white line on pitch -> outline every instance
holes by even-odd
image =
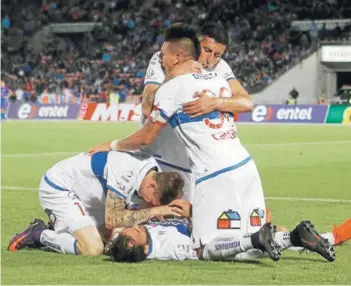
[[[266,197],[267,200],[280,200],[285,201],[283,200],[290,201],[304,201],[332,203],[351,203],[351,200],[336,199],[324,198],[307,198],[287,197]],[[17,186],[2,186],[1,188],[5,190],[18,191],[38,191],[38,188],[34,188]]]
[[[251,144],[244,144],[244,146],[253,147],[275,147],[294,146],[315,145],[321,145],[338,144],[336,145],[343,144],[351,144],[351,140],[346,140],[342,141],[325,141],[307,142],[303,142],[273,143]],[[74,152],[55,152],[33,153],[3,154],[0,156],[4,158],[21,157],[29,157],[44,156],[65,155],[77,154],[80,152],[78,151]]]

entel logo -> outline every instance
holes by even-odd
[[[308,121],[312,120],[312,107],[305,108],[296,106],[292,106],[294,107],[287,107],[279,108],[276,112],[276,119],[280,121],[289,121],[293,120],[298,121]],[[273,107],[261,105],[257,106],[256,106],[252,113],[252,120],[255,122],[269,121],[272,117],[274,112]]]
[[[256,106],[252,112],[252,120],[255,122],[269,121],[272,116],[273,112],[273,108],[271,107],[267,107],[263,105],[258,105],[260,106]]]
[[[27,104],[23,104],[18,110],[18,118],[21,119],[28,119],[33,118],[37,115],[40,119],[42,117],[53,118],[63,118],[67,117],[68,111],[68,106],[39,106]]]

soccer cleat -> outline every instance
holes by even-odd
[[[334,245],[339,245],[351,239],[351,218],[349,218],[343,223],[339,226],[336,226],[334,223],[332,233],[334,237]]]
[[[281,253],[281,249],[280,247],[274,240],[275,227],[269,223],[265,223],[260,229],[258,232],[258,241],[259,247],[262,251],[267,252],[269,256],[272,260],[277,261],[280,259]]]
[[[15,235],[11,240],[8,247],[8,250],[13,252],[26,247],[31,248],[36,248],[42,246],[40,242],[40,236],[42,232],[43,231],[47,229],[46,225],[45,224],[42,220],[38,219],[34,219],[30,224],[24,231],[20,233]]]
[[[302,247],[306,248],[306,249],[319,254],[327,260],[331,262],[335,260],[335,253],[333,247],[328,240],[324,238],[315,230],[314,225],[312,225],[310,221],[301,221],[292,232],[292,236],[297,234],[297,236]]]

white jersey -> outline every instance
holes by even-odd
[[[182,221],[174,220],[167,220],[163,222],[149,223],[145,225],[150,235],[150,240],[149,251],[147,259],[168,260],[194,260],[198,259],[195,251],[191,247],[190,229],[186,223]]]
[[[142,181],[147,173],[153,168],[160,169],[155,160],[155,159],[144,153],[140,152],[119,152],[114,151],[110,152],[105,152],[97,153],[91,156],[82,153],[59,162],[46,172],[44,179],[50,186],[56,189],[64,191],[64,190],[73,191],[79,198],[86,208],[91,209],[101,209],[105,204],[107,190],[109,189],[125,200],[130,208],[135,208],[140,201],[137,195]]]
[[[183,112],[182,105],[193,100],[193,96],[196,91],[206,91],[209,96],[216,97],[231,97],[231,92],[230,87],[227,81],[222,78],[218,78],[216,73],[203,73],[201,74],[190,74],[179,76],[169,81],[160,87],[156,94],[154,110],[151,114],[151,120],[160,122],[164,124],[169,123],[186,147],[191,163],[191,170],[197,180],[224,168],[230,168],[248,157],[248,153],[239,140],[232,115],[226,114],[216,111],[195,118],[191,118]]]
[[[185,149],[184,143],[182,143],[174,133],[171,127],[167,124],[161,131],[156,140],[145,150],[157,158],[158,162],[182,171],[187,173],[191,173],[190,166],[190,162]],[[144,81],[144,85],[151,84],[157,84],[161,85],[165,79],[165,74],[159,59],[160,52],[156,52],[152,57],[149,63]],[[205,70],[203,72],[215,72],[217,76],[223,78],[228,81],[237,79],[229,66],[224,60],[220,59],[217,65],[211,69]]]

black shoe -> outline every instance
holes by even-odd
[[[30,224],[24,231],[20,233],[15,235],[11,240],[8,247],[8,250],[13,252],[26,247],[33,248],[37,248],[43,245],[40,242],[40,236],[42,232],[43,231],[47,229],[46,225],[45,224],[42,220],[38,219],[34,219]]]
[[[254,238],[255,234],[252,235],[252,241],[254,246],[256,244],[257,248],[263,251],[268,253],[269,256],[272,260],[277,261],[280,259],[281,255],[281,249],[280,247],[274,240],[275,227],[269,223],[265,223],[257,233],[256,233],[258,237],[258,242],[259,243],[254,243]]]
[[[291,237],[293,236],[298,238],[297,243],[301,246],[311,251],[319,254],[327,260],[331,262],[335,260],[336,258],[333,246],[332,246],[328,240],[324,238],[315,230],[314,225],[312,225],[310,221],[301,221],[291,233]]]

